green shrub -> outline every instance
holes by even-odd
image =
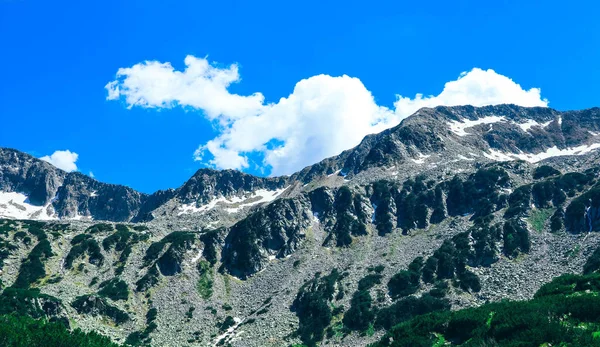
[[[434,346],[441,336],[452,345],[469,346],[600,346],[600,341],[595,337],[600,325],[600,317],[596,314],[600,308],[600,298],[597,294],[598,279],[584,279],[580,276],[569,275],[560,277],[548,285],[542,287],[533,300],[516,302],[504,301],[456,311],[442,311],[416,316],[395,326],[378,342],[371,347],[390,346]],[[594,282],[593,293],[585,293],[591,289],[590,282]],[[571,295],[576,291],[580,295]]]
[[[37,320],[28,317],[17,315],[2,315],[0,318],[0,346],[23,347],[61,347],[65,346],[74,347],[119,347],[108,338],[93,332],[84,332],[79,329],[69,331],[63,324],[56,322],[49,322],[43,319]]]
[[[156,266],[153,266],[149,268],[147,272],[141,279],[136,282],[136,291],[138,292],[142,292],[147,290],[157,284],[159,279],[159,272]]]
[[[321,277],[316,273],[314,278],[303,285],[300,289],[292,305],[292,309],[299,318],[299,326],[296,332],[302,341],[308,346],[315,346],[324,336],[325,330],[331,322],[332,316],[332,312],[329,303],[333,298],[335,291],[335,284],[340,278],[340,274],[335,268],[328,276]]]
[[[583,273],[586,274],[590,274],[599,270],[600,270],[600,247],[598,247],[587,260],[585,266],[584,264]]]
[[[39,289],[25,289],[13,287],[7,287],[0,295],[0,315],[10,314],[14,313],[20,315],[30,316],[34,318],[49,317],[58,314],[61,309],[62,305],[60,300],[52,296],[40,293]]]
[[[92,238],[90,234],[80,234],[73,238],[71,242],[72,246],[68,254],[65,259],[65,266],[67,269],[71,269],[75,260],[87,253],[88,257],[89,263],[100,267],[103,263],[104,259],[99,246],[96,240]]]
[[[546,165],[543,165],[538,167],[534,170],[533,177],[533,178],[537,180],[538,179],[544,178],[557,175],[560,175],[560,171],[550,166]]]
[[[42,239],[31,251],[26,259],[21,264],[18,276],[13,285],[15,288],[29,288],[30,285],[36,282],[40,279],[46,276],[44,261],[53,255],[50,243],[47,239]]]
[[[86,229],[86,233],[92,233],[92,234],[96,233],[113,231],[114,229],[113,225],[108,223],[99,223],[89,227]]]
[[[114,301],[123,300],[127,301],[129,296],[129,292],[127,284],[123,280],[116,278],[115,278],[102,282],[99,286],[100,290],[99,290],[98,294],[102,296],[107,297]]]
[[[130,320],[129,315],[125,312],[116,307],[111,305],[102,297],[90,295],[84,295],[76,298],[70,305],[80,314],[90,314],[94,316],[99,315],[109,318],[117,325],[119,325]]]
[[[197,288],[198,292],[203,299],[207,300],[212,296],[213,292],[213,270],[209,262],[205,261],[199,261],[197,267],[200,274],[200,277],[198,281]]]

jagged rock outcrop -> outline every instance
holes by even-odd
[[[489,301],[531,298],[542,284],[561,274],[595,270],[600,260],[600,198],[599,109],[564,112],[547,109],[503,105],[484,107],[440,107],[423,109],[393,128],[367,137],[356,147],[304,169],[289,177],[262,178],[230,170],[199,169],[182,187],[146,195],[122,186],[104,184],[79,173],[65,173],[27,154],[0,148],[0,191],[27,195],[27,202],[0,201],[19,212],[19,203],[44,207],[25,216],[63,217],[62,222],[0,220],[0,308],[17,307],[36,317],[76,319],[81,328],[98,330],[119,342],[157,345],[186,345],[279,346],[324,340],[321,345],[360,346],[375,341],[385,330],[417,313],[477,306]],[[89,221],[81,216],[99,220],[130,221],[134,224]],[[591,256],[595,264],[583,266]]]
[[[312,219],[309,202],[303,197],[289,199],[281,199],[252,214],[231,227],[225,240],[225,246],[222,252],[222,262],[228,272],[237,277],[244,278],[261,270],[268,262],[270,257],[277,258],[282,258],[291,254],[297,249],[305,231],[311,223]]]

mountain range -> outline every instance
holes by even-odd
[[[99,332],[118,344],[164,346],[288,346],[435,345],[484,345],[506,345],[501,338],[524,338],[486,330],[484,338],[473,330],[465,336],[453,336],[451,311],[497,315],[500,323],[504,307],[486,308],[505,299],[528,304],[547,296],[548,286],[570,287],[561,274],[593,274],[600,266],[600,182],[600,108],[563,112],[548,108],[499,105],[482,107],[466,106],[423,108],[394,127],[366,137],[357,146],[286,177],[259,177],[232,170],[200,169],[180,187],[145,194],[128,187],[103,183],[78,172],[68,173],[16,149],[0,148],[0,297],[0,315],[17,310],[34,318],[60,322],[70,329]],[[424,319],[446,321],[426,331],[416,331],[413,325]],[[600,321],[579,319],[593,335]],[[542,344],[558,345],[552,336],[543,336]],[[408,336],[423,338],[409,343]],[[588,276],[570,280],[585,282]]]

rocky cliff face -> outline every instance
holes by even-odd
[[[502,105],[486,107],[440,107],[421,110],[392,129],[366,137],[358,146],[287,177],[263,178],[228,170],[201,169],[181,187],[145,195],[123,186],[104,184],[79,173],[66,173],[16,150],[0,149],[0,216],[7,211],[31,220],[0,220],[0,279],[5,287],[0,300],[21,300],[26,290],[39,288],[44,297],[30,297],[27,302],[54,303],[50,310],[31,310],[39,317],[76,319],[80,327],[97,330],[129,345],[186,345],[278,346],[299,343],[357,347],[374,341],[394,325],[418,313],[477,306],[489,301],[531,298],[540,285],[565,272],[579,273],[600,244],[600,153],[600,109],[561,112],[550,109]],[[40,223],[30,219],[57,219]]]

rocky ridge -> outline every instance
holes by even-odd
[[[39,288],[45,296],[42,302],[62,302],[41,315],[58,319],[76,318],[79,327],[96,330],[120,342],[159,345],[187,345],[278,346],[314,340],[322,345],[355,346],[374,341],[387,330],[376,322],[396,308],[428,296],[440,282],[449,286],[438,303],[456,309],[504,299],[529,299],[542,284],[563,273],[580,271],[600,242],[600,190],[597,179],[600,159],[596,149],[600,109],[568,112],[504,105],[479,108],[467,106],[423,109],[393,128],[365,138],[357,147],[287,177],[260,178],[233,171],[200,170],[180,188],[144,195],[122,186],[106,185],[78,173],[67,174],[21,152],[0,149],[0,192],[26,194],[27,204],[48,209],[44,216],[64,218],[49,222],[1,221],[0,240],[7,252],[2,252],[2,283],[8,288]],[[307,336],[302,301],[309,297],[332,308],[320,334]],[[389,284],[392,278],[407,276],[420,256],[422,261],[417,282],[411,282],[408,296],[399,295]],[[367,298],[372,325],[349,320],[359,298]],[[434,266],[432,283],[427,279],[430,266]],[[123,224],[102,223],[98,221],[135,222]],[[28,267],[40,261],[44,269]],[[95,220],[72,220],[81,215]]]

